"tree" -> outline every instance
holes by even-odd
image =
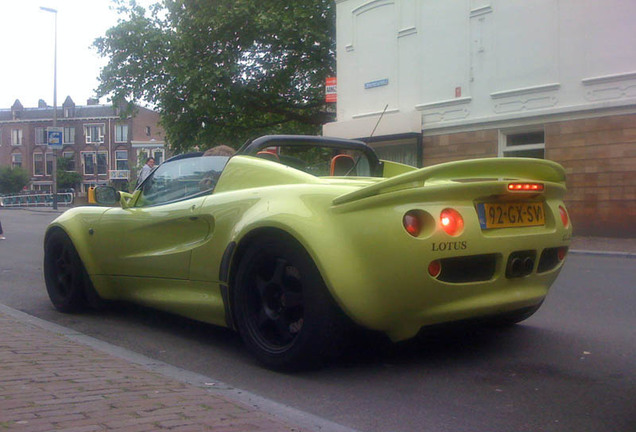
[[[317,134],[324,123],[333,119],[324,100],[324,78],[335,75],[335,12],[332,0],[295,0],[290,2],[277,0],[163,0],[146,11],[132,0],[128,3],[118,0],[119,10],[125,17],[94,44],[100,54],[108,59],[108,64],[101,71],[98,95],[110,95],[115,103],[147,101],[158,109],[169,141],[174,149],[183,150],[196,145],[210,146],[220,144],[240,145],[248,138],[268,133],[294,133]]]
[[[25,186],[29,184],[30,180],[30,176],[26,170],[20,167],[14,167],[4,166],[0,168],[0,193],[5,194],[13,194],[21,192]]]
[[[74,188],[82,182],[82,177],[79,173],[70,170],[70,165],[72,162],[72,158],[66,158],[62,157],[57,159],[57,166],[56,177],[58,189],[63,189]]]

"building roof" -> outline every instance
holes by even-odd
[[[94,105],[76,105],[73,107],[74,111],[72,117],[63,117],[64,109],[61,105],[57,107],[57,114],[58,120],[88,119],[95,118],[119,118],[115,111],[115,108],[110,104],[96,104]],[[25,108],[20,110],[21,114],[19,118],[14,119],[12,109],[0,109],[0,122],[15,122],[38,121],[45,121],[52,120],[54,116],[54,108],[50,106],[43,108]]]

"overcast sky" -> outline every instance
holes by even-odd
[[[100,67],[106,64],[106,60],[99,57],[95,49],[91,47],[94,39],[104,34],[106,30],[117,23],[117,13],[109,8],[112,4],[110,0],[0,0],[0,50],[3,59],[0,68],[0,109],[10,108],[18,98],[24,107],[37,107],[39,99],[43,99],[48,105],[53,106],[53,94],[55,14],[40,10],[40,6],[57,9],[57,103],[60,107],[69,95],[77,105],[85,105],[88,98],[94,97],[94,91],[97,86]],[[108,98],[104,97],[99,102],[106,103]],[[139,4],[146,4],[150,1],[143,1]]]

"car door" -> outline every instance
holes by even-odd
[[[201,206],[209,190],[201,190],[201,181],[206,171],[201,162],[204,158],[198,157],[168,161],[154,171],[151,175],[141,186],[142,192],[134,205],[129,208],[111,208],[104,213],[93,235],[97,253],[101,255],[102,270],[106,275],[149,278],[188,279],[192,250],[204,244],[211,234],[213,225],[212,216],[200,214]]]

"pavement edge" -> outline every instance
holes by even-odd
[[[289,406],[231,386],[213,378],[174,366],[97,339],[74,330],[33,316],[0,303],[0,313],[8,315],[20,322],[32,325],[59,335],[79,344],[87,346],[112,356],[125,360],[172,379],[204,389],[216,395],[239,402],[254,409],[259,410],[285,421],[313,431],[346,432],[359,432],[359,431]]]

